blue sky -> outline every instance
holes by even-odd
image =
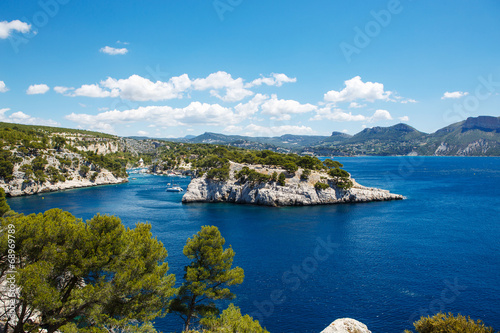
[[[387,126],[402,122],[428,133],[469,116],[500,115],[500,3],[496,1],[391,1],[197,0],[98,1],[52,0],[31,1],[5,0],[0,3],[0,121],[53,125],[98,130],[125,136],[175,137],[200,134],[206,131],[259,136],[273,136],[287,133],[329,135],[333,130],[354,134],[366,127]]]

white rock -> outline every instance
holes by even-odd
[[[200,202],[225,202],[274,206],[296,206],[330,204],[352,202],[363,202],[393,200],[400,200],[405,198],[401,195],[393,194],[386,190],[361,186],[352,179],[354,185],[349,191],[336,187],[330,180],[330,188],[323,190],[316,190],[314,184],[321,179],[324,173],[313,172],[308,181],[300,181],[299,173],[287,180],[286,186],[281,186],[274,182],[270,183],[251,184],[249,183],[241,184],[233,177],[227,181],[218,181],[207,179],[205,176],[193,179],[182,199],[183,203]],[[242,164],[231,163],[231,170],[232,174],[241,169]],[[267,169],[268,175],[276,170],[279,174],[282,170],[276,169]]]
[[[321,333],[372,333],[368,329],[366,325],[356,320],[349,318],[341,318],[343,319],[338,319],[331,323],[328,327],[324,329]]]

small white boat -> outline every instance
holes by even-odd
[[[165,190],[168,192],[182,192],[184,191],[181,187],[177,186],[171,186],[173,187],[169,187]]]

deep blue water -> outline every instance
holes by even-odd
[[[245,282],[235,290],[238,296],[234,302],[242,308],[242,312],[251,314],[272,332],[319,332],[336,318],[349,317],[362,321],[375,333],[401,332],[420,316],[442,311],[466,314],[500,330],[500,158],[420,157],[358,157],[338,159],[360,184],[381,187],[406,196],[408,200],[398,201],[326,206],[277,208],[224,204],[180,204],[182,194],[164,192],[169,177],[145,175],[133,175],[136,179],[127,184],[105,186],[9,199],[12,210],[25,213],[40,212],[57,206],[85,219],[92,217],[97,212],[118,215],[127,226],[132,226],[138,221],[149,221],[153,226],[153,232],[162,241],[169,252],[169,265],[180,281],[185,260],[181,252],[186,239],[198,231],[202,225],[216,225],[236,253],[235,264],[245,268]],[[167,332],[181,330],[181,324],[173,314],[156,321],[157,328]],[[186,189],[189,179],[179,179],[180,185]]]

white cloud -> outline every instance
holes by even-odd
[[[48,86],[45,84],[37,84],[33,85],[30,85],[26,92],[29,95],[40,94],[44,94],[50,90],[49,86]]]
[[[348,113],[338,108],[331,108],[331,105],[323,108],[316,110],[316,115],[309,120],[318,120],[316,121],[324,120],[339,121],[337,122],[353,121],[374,122],[384,120],[390,120],[393,118],[387,110],[376,110],[372,116],[367,116],[360,114],[354,114],[354,115],[350,112]]]
[[[10,108],[4,108],[0,110],[0,121],[5,122],[13,123],[17,123],[31,125],[57,126],[59,126],[59,123],[50,119],[48,120],[36,117],[33,117],[20,111],[13,113],[8,116],[5,115],[6,111],[10,111]]]
[[[374,114],[370,117],[370,121],[373,122],[384,120],[391,120],[393,119],[389,112],[390,111],[378,109],[380,110],[376,110]]]
[[[183,74],[179,76],[170,78],[168,81],[158,81],[154,82],[138,75],[133,75],[125,79],[117,79],[109,77],[98,84],[83,85],[74,92],[74,88],[62,87],[55,87],[54,90],[58,93],[73,97],[77,96],[98,97],[118,97],[129,100],[138,101],[157,101],[183,98],[185,94],[191,91],[209,91],[210,95],[218,98],[226,102],[237,102],[255,94],[247,88],[263,84],[280,86],[285,82],[295,82],[296,78],[290,78],[284,74],[274,74],[269,78],[258,78],[256,83],[245,84],[243,78],[233,78],[228,72],[221,71],[210,74],[204,78],[199,78],[191,80],[187,74]]]
[[[8,91],[9,89],[7,88],[5,83],[3,82],[5,81],[0,81],[0,93],[4,93]]]
[[[95,115],[71,113],[64,118],[92,129],[99,129],[106,128],[107,133],[113,130],[113,125],[127,123],[131,123],[144,121],[167,127],[199,124],[197,125],[216,126],[226,126],[240,120],[230,108],[223,107],[218,104],[210,104],[197,102],[193,102],[183,108],[173,108],[169,106],[150,106],[122,111],[117,110],[107,111]]]
[[[269,86],[275,86],[279,87],[283,85],[283,83],[293,83],[297,81],[297,79],[295,78],[289,78],[286,74],[280,73],[272,73],[270,77],[266,77],[262,76],[263,77],[253,80],[252,82],[245,85],[246,88],[250,88],[255,86],[259,86],[263,84],[265,84]]]
[[[348,121],[367,121],[368,117],[360,114],[354,115],[351,112],[347,113],[340,109],[328,107],[324,107],[317,110],[315,116],[309,120],[322,120],[343,121],[341,122]]]
[[[141,136],[145,136],[149,135],[149,132],[140,130],[136,133]]]
[[[243,127],[239,126],[232,125],[225,127],[222,132],[231,133],[239,133],[243,131]]]
[[[409,121],[409,117],[407,116],[404,116],[397,118],[401,121],[405,122]]]
[[[196,79],[192,81],[193,89],[198,90],[206,90],[211,89],[210,94],[224,101],[229,102],[234,102],[239,101],[245,98],[245,97],[253,95],[253,92],[249,90],[244,88],[243,79],[241,78],[233,79],[229,73],[222,71],[218,71],[220,72],[213,73],[206,77],[207,78]],[[220,95],[219,90],[226,89],[226,94],[223,96]]]
[[[108,46],[106,46],[102,48],[101,47],[100,52],[105,53],[111,55],[123,55],[129,52],[127,48],[115,48]]]
[[[441,99],[457,99],[465,96],[469,94],[468,92],[456,91],[454,92],[445,92]]]
[[[75,88],[64,87],[60,86],[56,86],[55,88],[54,86],[54,91],[60,94],[66,94],[66,92],[67,92],[74,89]]]
[[[419,102],[414,99],[406,99],[401,101],[402,104],[413,103],[417,103]]]
[[[246,103],[240,103],[234,107],[235,110],[239,117],[243,118],[244,119],[248,118],[259,112],[260,105],[261,106],[269,97],[266,95],[260,94],[256,94],[251,100]]]
[[[344,129],[340,132],[344,133],[348,133],[349,131],[346,129]]]
[[[9,22],[5,21],[1,21],[0,24],[0,39],[5,39],[9,37],[11,33],[11,32],[15,31],[23,33],[27,33],[31,30],[31,25],[27,23],[23,22],[19,20],[14,20]]]
[[[384,86],[382,83],[372,82],[362,82],[360,75],[353,78],[345,81],[345,88],[340,91],[331,90],[324,95],[325,102],[326,101],[337,103],[340,102],[349,102],[357,100],[365,100],[373,103],[376,100],[382,100],[387,101],[392,93],[391,91],[384,91]]]
[[[111,77],[100,83],[103,87],[114,90],[121,98],[136,101],[157,101],[178,98],[182,98],[182,93],[191,87],[191,81],[186,73],[180,76],[171,78],[166,82],[159,81],[155,82],[137,75],[133,75],[126,79],[121,79],[117,80]]]
[[[356,102],[351,102],[349,106],[349,108],[361,108],[366,107],[366,104],[360,104]]]
[[[128,45],[131,44],[129,42],[125,42],[119,40],[115,43],[119,44]]]
[[[272,115],[272,119],[283,120],[291,120],[291,114],[296,114],[305,113],[313,111],[317,109],[317,107],[311,104],[302,104],[297,101],[293,100],[288,100],[278,99],[276,95],[272,95],[271,99],[264,102],[261,107],[262,109],[262,114]]]
[[[248,136],[278,136],[286,134],[305,135],[311,135],[316,133],[312,128],[305,126],[298,126],[288,125],[267,127],[251,124],[245,127],[246,132],[244,134]]]
[[[75,90],[72,92],[72,96],[81,96],[97,98],[112,97],[118,97],[119,93],[118,90],[112,90],[110,91],[104,90],[96,84],[93,84],[89,85],[83,85],[79,88]]]

